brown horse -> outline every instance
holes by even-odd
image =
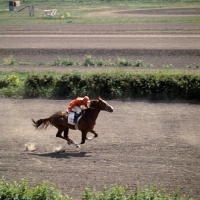
[[[68,123],[68,113],[65,111],[59,111],[54,114],[48,118],[40,119],[36,121],[32,118],[33,126],[34,126],[39,130],[46,129],[50,124],[58,129],[58,131],[55,137],[59,137],[65,140],[67,140],[68,144],[73,144],[77,147],[80,147],[80,145],[85,143],[86,138],[87,139],[91,140],[95,137],[98,137],[98,135],[93,129],[96,123],[96,120],[101,110],[103,110],[109,112],[113,112],[113,107],[111,106],[105,101],[99,97],[98,100],[91,100],[90,107],[82,111],[82,116],[79,121],[78,124],[78,128],[82,133],[82,139],[81,144],[75,143],[75,142],[68,137],[69,129],[73,129],[74,130],[76,129],[75,125],[72,125]],[[88,139],[87,135],[88,132],[94,133],[94,137]],[[62,136],[62,132],[64,132],[64,136]]]

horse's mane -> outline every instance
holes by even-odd
[[[86,109],[82,110],[82,114],[83,114],[88,111],[90,111],[96,109],[98,109],[93,107],[87,107],[89,108],[84,108]],[[89,100],[91,101],[90,106],[91,106],[92,103],[95,102],[97,103],[99,100]]]
[[[91,101],[90,106],[92,103],[96,103],[100,100],[94,99],[96,100],[89,100]]]

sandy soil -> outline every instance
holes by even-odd
[[[128,185],[133,190],[137,182],[141,185],[164,185],[170,193],[178,186],[183,194],[192,190],[195,196],[200,196],[200,142],[199,105],[191,102],[172,102],[114,101],[108,101],[114,108],[114,113],[101,112],[99,116],[95,130],[99,133],[99,137],[94,140],[83,145],[80,150],[73,146],[68,146],[66,142],[55,137],[57,130],[53,127],[41,132],[35,131],[31,123],[31,118],[38,119],[47,117],[59,110],[65,110],[70,100],[52,100],[30,99],[15,100],[1,98],[0,103],[0,128],[1,139],[0,144],[0,176],[4,176],[8,180],[17,180],[26,177],[31,181],[39,182],[47,179],[64,192],[80,200],[80,195],[87,184],[98,189],[105,185],[118,184],[122,186]],[[133,60],[139,59],[154,65],[153,69],[142,68],[132,69],[128,68],[124,70],[154,70],[163,69],[163,65],[173,64],[174,66],[171,70],[179,70],[200,71],[196,68],[188,69],[185,65],[199,66],[200,62],[199,34],[200,30],[199,23],[143,23],[141,24],[119,25],[77,25],[73,24],[63,25],[0,25],[0,60],[13,54],[17,61],[30,62],[49,62],[59,57],[77,59],[84,59],[85,54],[89,54],[97,58],[110,59],[115,59],[119,56]],[[1,66],[0,70],[22,69],[27,70],[33,69],[38,70],[50,69],[55,70],[103,70],[107,68],[62,67]],[[70,135],[75,141],[80,142],[80,132],[71,130]],[[183,11],[183,15],[199,15],[199,10],[188,9]],[[173,14],[178,12],[180,17],[180,10],[172,10]],[[65,149],[64,153],[55,153],[61,149]],[[155,10],[149,10],[150,14],[155,15]],[[169,9],[161,14],[169,14]],[[122,13],[125,11],[117,11]]]
[[[128,185],[130,189],[134,189],[137,182],[141,185],[164,185],[170,192],[179,187],[182,193],[188,193],[192,189],[194,195],[200,195],[199,185],[200,179],[200,143],[199,104],[192,104],[185,102],[170,103],[160,102],[144,102],[138,101],[132,102],[112,101],[108,101],[114,108],[114,113],[101,112],[97,120],[96,130],[100,136],[92,141],[88,141],[82,146],[80,150],[73,146],[69,145],[63,140],[55,137],[57,131],[55,127],[51,127],[45,131],[35,131],[31,123],[31,118],[38,119],[47,117],[57,111],[61,109],[65,110],[70,100],[65,100],[61,101],[55,100],[24,100],[0,99],[1,108],[0,106],[1,116],[0,125],[1,129],[0,152],[0,176],[4,176],[8,180],[18,180],[26,176],[31,181],[38,182],[44,180],[48,180],[56,185],[56,187],[78,199],[85,186],[89,185],[101,190],[104,185],[110,186],[115,183],[124,186]],[[81,138],[81,132],[71,130],[69,134],[76,142],[80,142]],[[60,149],[66,150],[62,153],[55,153]],[[25,150],[32,150],[36,149],[35,152]]]

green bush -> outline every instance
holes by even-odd
[[[145,65],[143,60],[137,60],[135,63],[136,68],[137,67],[141,67]]]
[[[16,61],[13,56],[13,55],[8,56],[10,57],[4,58],[3,63],[5,65],[13,65],[17,62]]]
[[[162,188],[157,188],[156,186],[152,187],[140,187],[137,185],[134,192],[130,191],[128,187],[122,187],[115,185],[114,185],[109,188],[104,187],[104,188],[103,192],[99,192],[94,189],[92,190],[91,188],[87,187],[85,189],[83,193],[82,192],[82,196],[81,200],[195,200],[195,198],[184,196],[186,195],[180,195],[179,191],[174,192],[172,195],[167,194],[165,189],[161,187]]]
[[[85,62],[84,60],[83,65],[88,67],[89,66],[96,66],[96,62],[92,57],[91,55],[86,55],[85,58]]]
[[[62,76],[56,83],[55,88],[54,95],[62,98],[69,97],[72,93],[74,83],[72,81],[71,83],[71,78],[70,74],[66,74]]]
[[[133,66],[134,64],[133,65],[132,61],[122,58],[118,58],[116,64],[118,66]]]
[[[93,95],[94,93],[96,97],[97,96],[99,95],[105,98],[121,98],[125,95],[129,85],[126,79],[126,75],[125,74],[123,75],[120,73],[112,73],[105,72],[101,73],[93,75],[92,79],[90,82],[91,86],[93,83]]]
[[[42,182],[38,185],[34,184],[31,188],[29,185],[27,180],[25,179],[23,179],[19,182],[14,181],[13,183],[10,183],[6,181],[2,178],[0,181],[0,200],[47,200],[68,200],[73,199],[67,196],[68,195],[63,196],[60,191],[55,189],[54,185],[53,185],[48,182]]]
[[[63,59],[59,58],[55,60],[51,63],[49,64],[52,66],[70,66],[74,65],[74,61],[73,60],[66,58],[68,59]]]
[[[29,75],[25,83],[26,86],[29,87],[35,88],[40,87],[46,87],[50,86],[54,84],[54,78],[51,74],[50,76],[46,75],[41,75],[43,76],[37,75],[31,75],[30,77]]]
[[[49,94],[53,89],[56,81],[53,75],[29,75],[25,82],[25,96],[31,97],[48,96],[49,96]],[[51,93],[50,95],[52,95]]]
[[[85,58],[84,62],[80,64],[87,67],[93,66],[92,67],[110,66],[121,66],[117,64],[119,63],[118,62],[114,63],[109,60],[98,59],[94,58],[90,55],[86,55]]]
[[[12,74],[11,75],[7,75],[0,79],[0,88],[2,88],[10,86],[17,86],[19,83],[19,79],[16,75]]]

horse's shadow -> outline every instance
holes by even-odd
[[[30,153],[30,155],[35,155],[43,157],[49,157],[58,159],[61,158],[65,158],[69,159],[73,157],[90,157],[90,155],[85,155],[88,153],[86,152],[67,152],[65,151],[61,153],[53,152],[40,154],[34,153]]]

